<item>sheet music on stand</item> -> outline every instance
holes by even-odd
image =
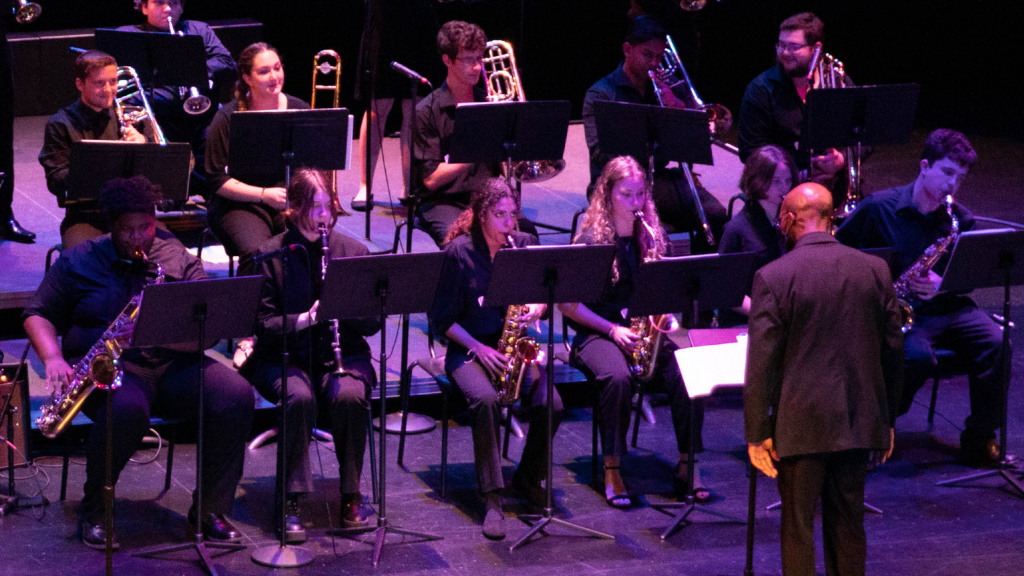
[[[737,336],[737,342],[705,346],[696,346],[680,349],[675,352],[675,357],[688,392],[691,398],[711,396],[717,388],[742,386],[745,382],[745,376],[747,345],[747,335]]]

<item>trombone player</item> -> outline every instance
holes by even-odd
[[[660,23],[647,15],[631,19],[623,46],[624,61],[612,73],[598,81],[588,89],[584,100],[582,113],[586,140],[590,155],[591,184],[588,188],[588,198],[610,157],[599,149],[594,103],[603,100],[686,109],[692,109],[697,107],[681,89],[677,94],[653,73],[662,61],[667,48],[666,31]],[[720,238],[727,218],[726,210],[720,202],[698,184],[695,197],[681,171],[666,169],[667,160],[657,158],[652,195],[663,224],[673,231],[696,231],[702,229],[697,202],[701,204],[715,238]],[[714,251],[701,234],[694,234],[697,244],[695,251],[708,252]],[[646,159],[640,158],[639,162],[646,166]]]
[[[141,143],[154,141],[151,120],[142,120],[142,132],[134,125],[121,126],[113,107],[117,92],[118,66],[113,57],[101,51],[91,50],[78,55],[75,62],[75,84],[80,93],[80,99],[54,114],[46,124],[42,149],[38,158],[44,170],[49,191],[59,198],[67,192],[67,180],[70,164],[70,143],[85,140],[118,140]],[[107,224],[96,209],[67,207],[60,229],[63,248],[68,249],[83,241],[91,239],[109,231]]]

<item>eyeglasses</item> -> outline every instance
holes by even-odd
[[[480,55],[481,56],[463,57],[456,57],[456,60],[465,64],[482,64],[484,61],[484,56]]]
[[[788,43],[778,42],[775,46],[777,53],[782,53],[787,52],[794,53],[804,48],[809,47],[809,44],[804,44]]]

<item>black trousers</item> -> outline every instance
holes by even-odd
[[[504,485],[501,463],[501,407],[497,402],[498,397],[493,385],[482,366],[476,361],[464,361],[467,357],[461,356],[447,359],[446,366],[449,378],[464,394],[469,404],[478,487],[482,494],[502,489]],[[545,478],[548,457],[547,446],[547,384],[543,376],[533,380],[530,386],[521,392],[524,404],[529,407],[529,419],[530,425],[520,463],[520,467],[532,483]],[[556,432],[561,420],[563,405],[556,389],[554,397],[554,429],[552,435]]]
[[[287,434],[286,491],[290,493],[310,493],[313,488],[309,451],[310,438],[316,422],[318,401],[325,403],[330,413],[332,434],[338,462],[342,494],[360,494],[360,482],[368,430],[369,384],[350,374],[336,377],[329,373],[315,374],[312,380],[306,372],[292,365],[288,373],[288,427]],[[281,369],[279,363],[263,362],[254,370],[252,382],[257,391],[269,401],[276,403],[281,399]],[[344,364],[350,367],[352,362],[370,363],[369,356],[357,359],[346,358]],[[372,366],[366,366],[366,373],[374,374]]]
[[[6,34],[3,28],[6,24],[0,23],[0,56],[0,169],[6,176],[0,184],[0,221],[4,222],[12,216],[11,208],[13,200],[14,182],[14,160],[13,137],[14,115],[14,97],[13,70],[11,64],[11,50],[6,38]]]
[[[916,314],[914,326],[905,338],[905,380],[900,410],[901,415],[909,411],[916,393],[934,373],[936,362],[934,352],[935,347],[953,350],[966,362],[969,378],[971,412],[965,421],[964,437],[981,442],[995,437],[995,431],[1000,425],[1003,394],[1002,330],[985,312],[971,304],[943,315]]]
[[[260,247],[272,237],[285,231],[284,217],[281,213],[270,208],[238,202],[224,203],[211,202],[211,209],[208,214],[208,224],[215,235],[223,244],[227,252],[239,256],[237,275],[242,276],[259,274],[252,258],[259,253]]]
[[[597,416],[601,440],[602,452],[605,456],[622,456],[628,452],[627,433],[629,429],[632,409],[632,397],[637,389],[637,384],[631,376],[625,354],[615,343],[605,337],[594,335],[585,340],[572,354],[572,365],[580,370],[598,386]],[[673,421],[678,450],[682,454],[687,453],[690,439],[691,402],[674,357],[675,345],[666,341],[659,354],[655,376],[644,384],[645,392],[662,392],[667,395]],[[703,451],[702,430],[704,415],[703,403],[697,402],[694,407],[695,425],[694,452]]]
[[[205,392],[203,484],[203,513],[231,514],[235,492],[243,471],[245,444],[251,428],[255,403],[252,387],[234,371],[213,359],[202,356],[205,372]],[[199,360],[195,354],[181,353],[168,364],[156,369],[147,369],[126,362],[121,387],[113,391],[113,479],[115,483],[149,427],[151,409],[157,405],[161,414],[177,417],[195,417],[198,401],[198,374]],[[83,411],[94,421],[87,443],[87,477],[82,504],[82,514],[92,522],[101,522],[103,517],[103,489],[105,484],[107,407],[105,392],[100,391],[90,396]]]
[[[682,171],[678,169],[664,169],[656,172],[652,194],[661,222],[672,232],[689,232],[698,231],[702,229],[696,206],[695,198]],[[721,239],[724,227],[728,220],[727,210],[719,201],[697,182],[697,195],[716,241]],[[691,250],[695,253],[709,253],[717,250],[708,245],[704,233],[696,233],[692,239]]]
[[[815,576],[815,553],[813,529],[816,504],[820,496],[822,511],[822,526],[826,574],[830,576],[861,576],[865,573],[866,555],[866,538],[863,526],[864,510],[864,491],[868,450],[849,450],[845,451],[787,457],[776,463],[778,471],[778,486],[782,502],[781,541],[783,572],[786,576]]]

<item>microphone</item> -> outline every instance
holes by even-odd
[[[431,84],[427,79],[411,69],[403,65],[396,61],[391,61],[390,67],[395,71],[414,81],[429,85]]]
[[[290,244],[276,250],[259,254],[253,257],[254,263],[258,263],[264,260],[274,258],[289,252],[300,250],[304,250],[303,246],[299,244]]]

